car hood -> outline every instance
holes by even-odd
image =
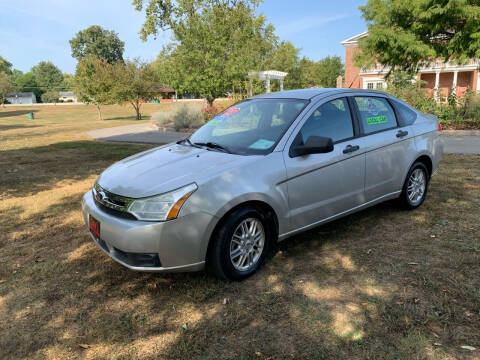
[[[244,156],[175,144],[146,151],[135,155],[116,163],[105,170],[100,176],[97,181],[101,187],[117,195],[134,198],[139,198],[157,195],[176,189],[194,182],[199,183],[203,179],[212,177],[233,166],[237,166],[241,163],[253,160],[257,156]]]

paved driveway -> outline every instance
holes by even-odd
[[[165,144],[181,140],[191,135],[187,133],[177,132],[160,131],[155,127],[149,123],[144,123],[140,124],[131,125],[95,130],[87,132],[87,135],[101,141],[120,142],[140,143],[161,144]]]
[[[139,124],[95,130],[88,132],[87,135],[101,141],[125,142],[136,143],[165,144],[177,141],[188,137],[189,133],[161,131],[157,130],[154,126],[149,123]],[[444,135],[445,153],[464,154],[480,154],[480,136],[458,136]]]
[[[480,154],[480,136],[444,136],[445,149],[444,147],[445,153],[464,154]]]

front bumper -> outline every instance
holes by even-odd
[[[215,216],[202,212],[193,213],[165,222],[148,222],[121,218],[107,213],[96,205],[91,190],[82,197],[82,210],[84,219],[88,227],[90,215],[100,222],[100,239],[90,233],[93,240],[107,255],[124,266],[132,270],[152,272],[177,272],[198,271],[204,269],[206,253],[210,236],[216,221]],[[147,259],[148,266],[141,266],[142,261],[136,261],[136,259]],[[158,256],[159,261],[148,261],[148,257]]]

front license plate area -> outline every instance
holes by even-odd
[[[100,222],[93,217],[94,216],[89,215],[89,228],[91,232],[96,238],[100,239]]]

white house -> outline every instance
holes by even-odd
[[[6,98],[6,100],[11,104],[33,104],[37,103],[35,94],[32,92],[17,92],[19,93],[15,93],[9,94]]]

